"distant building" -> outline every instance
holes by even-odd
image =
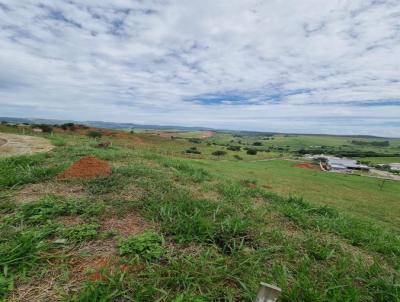
[[[400,163],[390,163],[389,166],[391,170],[400,171]]]
[[[334,172],[336,171],[339,172],[344,172],[353,170],[368,171],[370,170],[370,167],[366,165],[360,164],[355,160],[346,158],[342,158],[333,156],[321,155],[315,155],[317,156],[313,156],[313,158],[320,161],[324,163],[326,170]]]
[[[37,132],[43,132],[43,130],[39,128],[33,128],[32,131]]]

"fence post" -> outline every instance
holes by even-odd
[[[262,282],[260,282],[260,288],[256,298],[254,302],[276,302],[280,296],[281,290],[280,288],[273,285]]]

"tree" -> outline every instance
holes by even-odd
[[[33,125],[33,127],[38,128],[42,130],[42,132],[46,133],[50,133],[54,130],[53,129],[50,125],[43,124],[39,124],[41,125]]]
[[[233,151],[240,151],[241,149],[241,147],[239,146],[228,146],[227,149]]]

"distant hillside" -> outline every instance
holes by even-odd
[[[0,117],[0,121],[5,121],[11,123],[18,123],[41,124],[48,124],[52,125],[57,124],[72,123],[76,123],[98,128],[119,129],[132,129],[130,128],[147,129],[170,130],[172,129],[184,131],[211,130],[215,130],[211,128],[201,127],[189,127],[181,126],[159,125],[146,125],[130,123],[121,123],[98,121],[84,121],[64,120],[50,119],[28,118],[2,117]]]
[[[368,139],[373,138],[379,139],[384,137],[365,135],[346,135],[324,134],[318,134],[290,133],[272,132],[254,131],[238,130],[216,129],[204,127],[170,126],[172,125],[147,125],[131,123],[122,123],[98,121],[85,121],[63,120],[51,119],[29,118],[5,117],[0,117],[0,121],[5,121],[11,123],[47,124],[55,125],[53,124],[76,123],[98,128],[119,129],[130,129],[134,128],[141,129],[172,130],[187,131],[204,131],[208,130],[217,131],[217,130],[234,134],[252,135],[257,136],[261,135],[270,136],[279,134],[282,135],[302,135],[342,137],[357,138],[364,138]]]

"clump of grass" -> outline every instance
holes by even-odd
[[[44,154],[36,154],[38,155],[26,156],[22,156],[0,159],[0,188],[8,188],[26,184],[31,183],[36,183],[44,181],[52,178],[63,169],[59,166],[53,166],[49,167],[44,165],[46,157]]]
[[[62,147],[67,145],[67,141],[64,139],[60,137],[56,136],[50,136],[49,138],[52,144],[57,147]]]
[[[174,168],[178,171],[184,176],[190,180],[196,183],[200,183],[211,179],[211,175],[207,170],[200,168],[196,167],[187,160],[172,158],[163,156],[151,154],[145,154],[145,158],[155,160],[160,163],[166,167]]]
[[[41,254],[49,249],[52,246],[43,240],[56,232],[56,226],[48,224],[48,225],[37,227],[21,228],[17,229],[3,224],[0,229],[0,300],[6,297],[6,296],[13,286],[13,281],[17,273],[20,272],[29,271],[45,258]]]
[[[95,223],[90,223],[88,224],[82,224],[70,227],[63,230],[62,230],[60,235],[64,238],[66,238],[71,240],[75,242],[81,242],[86,240],[93,239],[97,236],[98,232],[97,231],[100,226],[99,224]]]
[[[5,214],[13,212],[16,208],[16,206],[15,202],[12,201],[9,195],[4,192],[0,192],[0,214]]]
[[[32,224],[45,224],[59,216],[83,215],[88,217],[99,215],[104,209],[104,205],[100,203],[93,204],[85,200],[75,199],[68,199],[53,195],[49,195],[35,202],[24,204],[18,209],[14,215],[7,217],[6,221],[15,224],[19,223]]]
[[[101,177],[86,181],[85,185],[88,191],[92,194],[103,194],[113,192],[115,192],[123,187],[123,179],[120,177],[116,175],[110,175],[112,176],[105,177]]]
[[[160,235],[154,232],[147,232],[140,235],[124,238],[120,238],[119,243],[118,241],[119,253],[122,255],[126,255],[134,259],[139,260],[145,260],[149,261],[155,259],[159,259],[163,255],[164,251],[163,244],[165,239]]]
[[[156,177],[160,174],[157,171],[145,165],[141,164],[136,164],[132,165],[118,167],[113,169],[113,172],[120,174],[127,177]]]
[[[311,230],[314,229],[327,231],[333,233],[342,237],[349,241],[352,245],[361,246],[371,251],[379,253],[389,258],[395,257],[396,259],[400,254],[400,236],[389,230],[362,220],[344,215],[336,210],[326,206],[316,206],[308,203],[301,198],[296,198],[292,197],[286,198],[270,193],[264,193],[271,200],[272,200],[279,211],[303,228]]]

